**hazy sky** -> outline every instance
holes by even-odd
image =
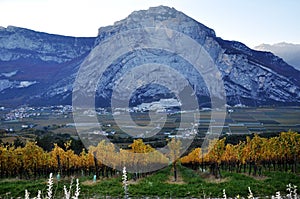
[[[217,35],[224,39],[241,41],[251,47],[255,46],[262,43],[269,43],[271,44],[285,41],[291,43],[300,43],[300,0],[104,0],[4,0],[0,0],[0,26],[5,26],[12,25],[50,33],[74,36],[96,36],[99,27],[109,25],[128,16],[133,10],[147,9],[152,6],[164,5],[174,7],[207,26],[214,29]]]

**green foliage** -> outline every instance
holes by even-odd
[[[262,197],[274,195],[278,191],[285,195],[286,191],[286,185],[290,183],[299,187],[300,183],[299,176],[292,173],[270,172],[264,173],[264,178],[256,178],[242,174],[224,172],[224,179],[226,180],[220,181],[216,180],[212,181],[208,176],[203,177],[203,173],[199,173],[185,167],[179,166],[178,169],[182,177],[184,183],[180,184],[170,184],[168,181],[172,167],[168,167],[138,181],[133,181],[131,177],[129,177],[129,196],[132,198],[139,198],[143,196],[166,198],[191,197],[201,198],[216,197],[222,197],[222,189],[226,190],[227,197],[235,197],[238,195],[247,199],[248,191],[248,187],[250,187],[255,197]],[[96,182],[92,182],[92,176],[81,177],[80,180],[81,194],[82,198],[105,198],[105,196],[110,196],[114,198],[122,198],[124,193],[123,192],[121,174],[118,177],[101,179]],[[8,192],[9,198],[12,197],[16,198],[24,195],[24,190],[27,189],[32,195],[36,195],[38,189],[42,190],[42,194],[46,192],[46,185],[47,179],[40,179],[35,181],[17,180],[4,180],[0,181],[0,197],[5,198]],[[65,178],[60,181],[54,180],[54,185],[53,189],[56,194],[56,198],[59,198],[57,194],[62,192],[64,184],[68,184],[70,180],[69,178]]]

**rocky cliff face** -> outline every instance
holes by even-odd
[[[216,61],[222,71],[224,82],[225,80],[228,101],[237,103],[242,97],[243,101],[247,101],[251,104],[255,105],[260,104],[279,104],[299,102],[299,72],[279,58],[271,53],[254,51],[248,48],[244,45],[238,42],[230,42],[217,39],[223,51],[223,52]]]
[[[0,101],[2,104],[15,105],[19,105],[25,103],[38,103],[43,101],[45,99],[39,98],[51,85],[58,81],[75,73],[78,69],[79,65],[94,45],[94,38],[79,38],[62,36],[32,31],[27,29],[10,26],[6,28],[0,28]],[[36,101],[32,99],[36,97]]]
[[[162,28],[170,29],[184,34],[196,41],[207,51],[219,70],[224,83],[228,104],[233,105],[241,104],[248,105],[260,105],[275,104],[279,105],[300,104],[300,72],[291,67],[280,58],[270,53],[252,50],[240,42],[223,40],[215,35],[214,31],[182,13],[172,8],[161,6],[134,12],[125,19],[117,22],[112,26],[99,28],[99,34],[97,38],[78,38],[66,37],[34,32],[28,30],[10,27],[0,30],[0,75],[0,83],[1,101],[9,100],[6,96],[15,97],[17,92],[22,91],[23,101],[36,104],[41,102],[54,103],[71,103],[71,97],[72,87],[80,64],[94,46],[101,45],[115,35],[131,30],[140,29],[145,27]],[[110,97],[115,84],[121,77],[136,66],[149,63],[157,63],[170,66],[184,76],[194,89],[202,104],[208,104],[210,96],[208,90],[201,76],[187,60],[173,53],[160,49],[142,49],[131,51],[115,60],[105,72],[99,83],[97,91],[97,106],[109,106]],[[150,84],[137,90],[131,100],[133,104],[166,98],[175,97],[166,88],[155,84]],[[37,93],[27,92],[32,88],[39,85],[41,90]],[[150,75],[156,71],[148,69],[146,74]],[[178,80],[173,83],[179,87],[182,82]],[[30,72],[25,73],[27,67]]]
[[[0,58],[1,61],[15,61],[21,59],[33,59],[40,60],[45,62],[64,63],[86,54],[90,50],[93,43],[93,38],[83,38],[69,37],[37,32],[22,28],[9,26],[6,28],[1,28],[0,31],[1,38],[0,39],[0,47],[1,51]]]
[[[233,105],[240,104],[249,105],[280,104],[299,103],[300,97],[299,88],[300,78],[300,73],[286,63],[280,58],[271,53],[252,50],[240,42],[232,41],[226,41],[216,36],[213,30],[177,11],[175,9],[161,6],[152,8],[148,10],[134,12],[125,19],[116,23],[112,26],[100,28],[96,43],[100,45],[102,41],[116,34],[133,29],[144,27],[164,27],[186,34],[203,46],[210,55],[221,72],[224,81],[228,104]],[[127,70],[137,65],[144,63],[152,63],[155,59],[161,63],[170,65],[186,77],[196,90],[197,94],[202,98],[209,95],[202,79],[191,66],[183,59],[165,51],[145,50],[137,52],[133,52],[128,56],[124,58],[120,58],[119,62],[126,63],[121,66],[116,64],[102,81],[98,90],[104,99],[108,94],[113,85],[111,82],[115,82],[124,72],[124,67]],[[148,96],[155,96],[155,93],[163,94],[165,91],[154,86],[142,89],[134,99],[145,98],[145,92]]]

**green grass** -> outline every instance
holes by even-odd
[[[171,184],[167,182],[172,174],[170,167],[161,170],[150,176],[141,179],[135,182],[129,177],[129,194],[131,198],[139,198],[143,196],[148,196],[164,198],[197,197],[197,198],[218,197],[222,197],[222,190],[225,189],[228,197],[234,197],[238,195],[245,197],[248,195],[248,187],[251,187],[254,196],[268,196],[275,195],[276,190],[284,194],[286,193],[286,185],[290,183],[300,187],[300,176],[292,173],[272,172],[266,172],[262,178],[256,178],[243,174],[223,172],[222,171],[223,179],[219,180],[214,179],[210,176],[201,174],[187,168],[179,166],[182,183],[178,184]],[[105,198],[105,196],[112,196],[115,198],[123,198],[122,178],[120,177],[98,180],[96,183],[92,182],[92,177],[84,177],[80,178],[81,198]],[[24,190],[28,189],[32,197],[34,197],[38,189],[42,190],[43,194],[46,195],[47,179],[41,179],[36,181],[14,180],[0,180],[0,198],[6,198],[6,193],[10,192],[10,196],[15,198],[19,196],[24,197]],[[56,193],[56,198],[61,198],[63,185],[69,185],[71,179],[65,179],[54,183],[54,190]]]
[[[0,198],[9,198],[13,197],[14,198],[21,197],[23,198],[25,194],[25,189],[27,189],[30,193],[33,198],[37,195],[38,190],[42,190],[43,195],[46,195],[47,190],[47,179],[33,180],[30,181],[24,180],[8,179],[10,180],[1,180],[0,183]],[[54,192],[58,192],[62,193],[63,186],[61,183],[55,182],[54,181],[53,190]]]

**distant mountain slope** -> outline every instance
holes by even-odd
[[[266,44],[262,44],[258,46],[254,47],[254,49],[262,51],[269,51],[284,59],[287,63],[299,70],[300,70],[300,44],[294,44],[282,42],[283,43],[272,44],[274,45]]]
[[[25,103],[37,103],[43,102],[43,98],[36,101],[32,101],[34,96],[38,96],[50,87],[49,86],[62,79],[76,73],[81,62],[90,51],[94,45],[95,38],[79,38],[56,35],[38,32],[18,27],[10,26],[6,28],[0,28],[0,104],[17,105]],[[65,100],[61,99],[59,101],[63,102]]]
[[[72,87],[80,65],[84,59],[95,46],[100,45],[114,35],[127,31],[143,27],[155,27],[163,25],[167,28],[183,33],[202,45],[212,58],[221,73],[226,91],[227,103],[231,105],[243,104],[251,106],[268,105],[300,105],[300,73],[281,59],[271,53],[252,50],[240,42],[224,40],[216,36],[215,32],[211,29],[173,8],[161,6],[134,12],[124,19],[111,26],[101,27],[97,38],[78,38],[53,35],[14,27],[2,28],[0,34],[0,105],[12,105],[25,103],[34,105],[51,104],[71,104]],[[204,83],[203,78],[196,73],[192,65],[182,58],[162,49],[142,49],[131,52],[117,59],[106,71],[98,86],[96,100],[97,106],[108,106],[113,88],[118,78],[136,66],[147,63],[159,63],[170,66],[184,76],[195,89],[195,94],[202,100],[202,104],[209,103],[210,96],[207,87]],[[152,84],[139,89],[132,98],[132,104],[156,100],[162,97],[168,98],[172,97],[164,87]],[[174,86],[180,86],[181,82],[174,79]],[[148,71],[149,75],[154,71]],[[107,48],[108,52],[112,49]]]

